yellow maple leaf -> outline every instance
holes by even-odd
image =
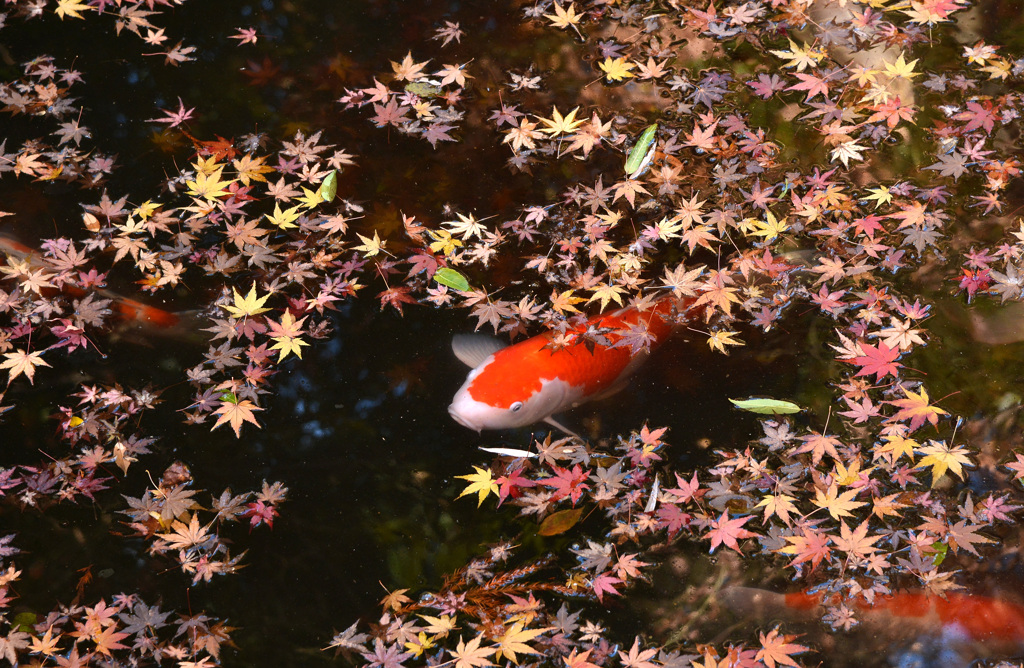
[[[244,185],[248,186],[251,181],[266,182],[264,174],[273,172],[273,167],[264,164],[265,156],[254,157],[248,154],[239,159],[232,162],[232,165],[237,173],[237,177]]]
[[[216,156],[212,155],[205,158],[199,156],[193,166],[197,172],[206,175],[212,175],[224,166],[217,162]]]
[[[64,16],[69,16],[73,18],[84,19],[79,12],[89,10],[94,10],[95,8],[84,4],[77,0],[58,0],[57,7],[55,13],[63,20]]]
[[[282,361],[290,353],[294,353],[298,358],[302,359],[301,347],[309,345],[303,339],[296,337],[288,337],[282,336],[272,338],[276,343],[270,348],[279,350],[278,362]]]
[[[837,485],[833,483],[825,494],[819,489],[816,490],[816,499],[812,502],[820,508],[827,510],[834,520],[838,520],[842,517],[853,517],[851,510],[866,505],[865,503],[852,500],[860,491],[860,489],[851,489],[841,493],[837,493],[838,489]]]
[[[425,632],[419,632],[415,640],[404,643],[405,648],[412,654],[414,658],[417,658],[430,649],[435,645],[435,638],[428,638]]]
[[[784,232],[790,228],[785,217],[778,221],[771,211],[766,211],[766,221],[762,221],[758,220],[754,221],[754,230],[749,233],[753,236],[764,236],[766,243],[771,242]]]
[[[835,483],[840,486],[850,486],[857,482],[861,479],[862,475],[866,476],[872,472],[875,467],[871,467],[861,472],[861,461],[859,457],[854,460],[848,469],[840,460],[835,460]]]
[[[324,201],[323,198],[318,191],[313,191],[302,186],[303,196],[298,198],[300,205],[311,209],[316,207]]]
[[[634,63],[627,61],[625,57],[620,57],[613,59],[607,56],[604,61],[599,64],[599,68],[605,73],[606,77],[609,82],[615,82],[636,76],[629,71],[637,67]]]
[[[275,202],[275,209],[273,214],[264,214],[271,223],[283,230],[299,227],[294,222],[299,216],[299,205],[294,206],[281,211],[280,204]]]
[[[223,305],[222,307],[230,313],[233,318],[242,318],[259,314],[271,310],[263,307],[270,294],[257,298],[256,285],[254,281],[252,287],[246,297],[242,298],[240,294],[233,287],[232,289],[234,300],[234,305]]]
[[[539,129],[540,132],[549,133],[553,137],[562,134],[568,134],[574,132],[576,128],[586,122],[585,120],[576,120],[575,117],[579,107],[575,108],[564,117],[561,114],[556,107],[553,107],[553,114],[551,119],[544,118],[540,117],[539,120],[548,127]]]
[[[374,230],[374,234],[372,239],[357,233],[357,237],[363,242],[362,245],[356,246],[355,250],[363,252],[365,257],[372,257],[376,255],[384,249],[387,242],[380,239],[376,230]]]
[[[903,78],[909,80],[921,74],[915,73],[914,68],[918,60],[916,59],[908,63],[905,59],[905,55],[902,51],[895,62],[884,61],[885,69],[885,73],[893,78]]]
[[[577,26],[584,14],[576,14],[574,4],[572,2],[567,9],[555,2],[554,7],[555,14],[544,14],[545,18],[549,19],[551,25],[557,28],[563,29],[571,27],[579,34]]]
[[[827,55],[823,50],[817,49],[805,43],[803,47],[798,47],[791,38],[789,41],[790,50],[770,50],[770,53],[790,61],[783,66],[786,67],[795,67],[797,71],[801,72],[808,67],[816,65]]]
[[[877,460],[880,456],[886,456],[891,466],[905,454],[913,465],[914,464],[913,449],[921,447],[917,441],[897,434],[891,434],[883,437],[887,442],[874,448],[873,460]]]
[[[963,465],[973,465],[966,449],[962,446],[950,447],[943,442],[935,441],[929,441],[927,445],[918,449],[918,453],[926,455],[919,462],[918,467],[932,467],[932,488],[944,476],[947,471],[951,471],[963,481]]]
[[[867,201],[875,201],[875,206],[876,210],[881,204],[889,204],[892,200],[893,196],[887,186],[880,186],[876,188],[869,188],[868,191],[872,194],[864,198]]]
[[[741,341],[736,341],[733,337],[738,335],[738,332],[732,331],[728,332],[724,331],[719,331],[710,335],[707,342],[711,349],[720,351],[725,354],[729,354],[725,346],[739,346],[746,345]]]
[[[778,516],[787,526],[791,525],[790,513],[798,514],[799,512],[797,508],[793,503],[797,498],[784,494],[769,494],[762,499],[756,506],[758,508],[764,508],[764,524],[773,514]]]
[[[514,664],[518,665],[517,653],[538,654],[538,652],[525,643],[550,629],[547,628],[535,629],[524,629],[523,622],[515,622],[497,641],[498,654],[503,656]]]
[[[425,631],[439,638],[445,637],[452,631],[458,628],[455,623],[455,617],[452,615],[445,614],[440,617],[436,617],[427,615],[417,615],[422,619],[429,623]]]
[[[471,484],[460,493],[457,498],[474,493],[478,493],[478,508],[482,502],[490,493],[499,494],[499,489],[490,469],[482,469],[474,465],[473,467],[477,473],[455,477],[469,481]]]
[[[144,220],[149,218],[161,205],[160,203],[155,203],[150,200],[148,200],[137,207],[133,213],[133,215],[137,215]]]
[[[577,313],[580,311],[573,305],[587,300],[583,298],[573,296],[573,290],[570,289],[558,294],[557,290],[553,290],[550,298],[551,302],[551,308],[557,312],[564,315],[567,312]]]
[[[224,166],[220,165],[215,171],[209,174],[198,171],[194,180],[185,181],[188,188],[188,194],[198,197],[213,201],[228,194],[227,187],[236,181],[233,179],[222,181],[220,179]]]
[[[588,303],[595,300],[600,300],[600,307],[603,312],[610,300],[615,301],[618,305],[622,306],[622,300],[621,293],[625,291],[622,286],[615,283],[602,283],[595,288],[592,296],[588,299]]]
[[[435,240],[429,246],[431,251],[435,253],[439,252],[445,256],[450,256],[455,250],[463,245],[462,241],[453,237],[449,231],[445,230],[437,230],[439,231],[428,230],[429,235]]]

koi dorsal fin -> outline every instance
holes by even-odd
[[[479,366],[492,354],[505,347],[503,343],[491,337],[479,334],[456,334],[452,340],[452,349],[458,359],[471,368],[475,368]]]

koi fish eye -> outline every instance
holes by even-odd
[[[523,402],[519,401],[515,401],[517,402],[512,403],[509,409],[513,413],[517,412],[523,408]]]

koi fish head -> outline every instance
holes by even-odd
[[[539,352],[545,341],[538,338],[507,347],[490,338],[474,335],[460,335],[453,338],[452,347],[458,358],[473,368],[449,407],[449,414],[460,424],[476,431],[522,427],[544,420],[578,400],[576,388],[559,376],[558,370],[552,367],[549,351]]]
[[[544,420],[565,404],[569,386],[561,380],[539,379],[539,389],[529,392],[508,387],[501,397],[493,396],[486,390],[501,382],[497,367],[491,367],[492,359],[472,371],[464,384],[456,394],[448,410],[453,419],[460,424],[476,431],[522,427]]]

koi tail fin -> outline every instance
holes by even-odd
[[[816,597],[805,597],[801,595],[801,600],[797,600],[791,595],[782,594],[762,589],[743,586],[732,586],[719,591],[719,601],[731,612],[740,618],[761,620],[776,619],[786,621],[799,621],[808,619],[817,607],[818,602]]]

